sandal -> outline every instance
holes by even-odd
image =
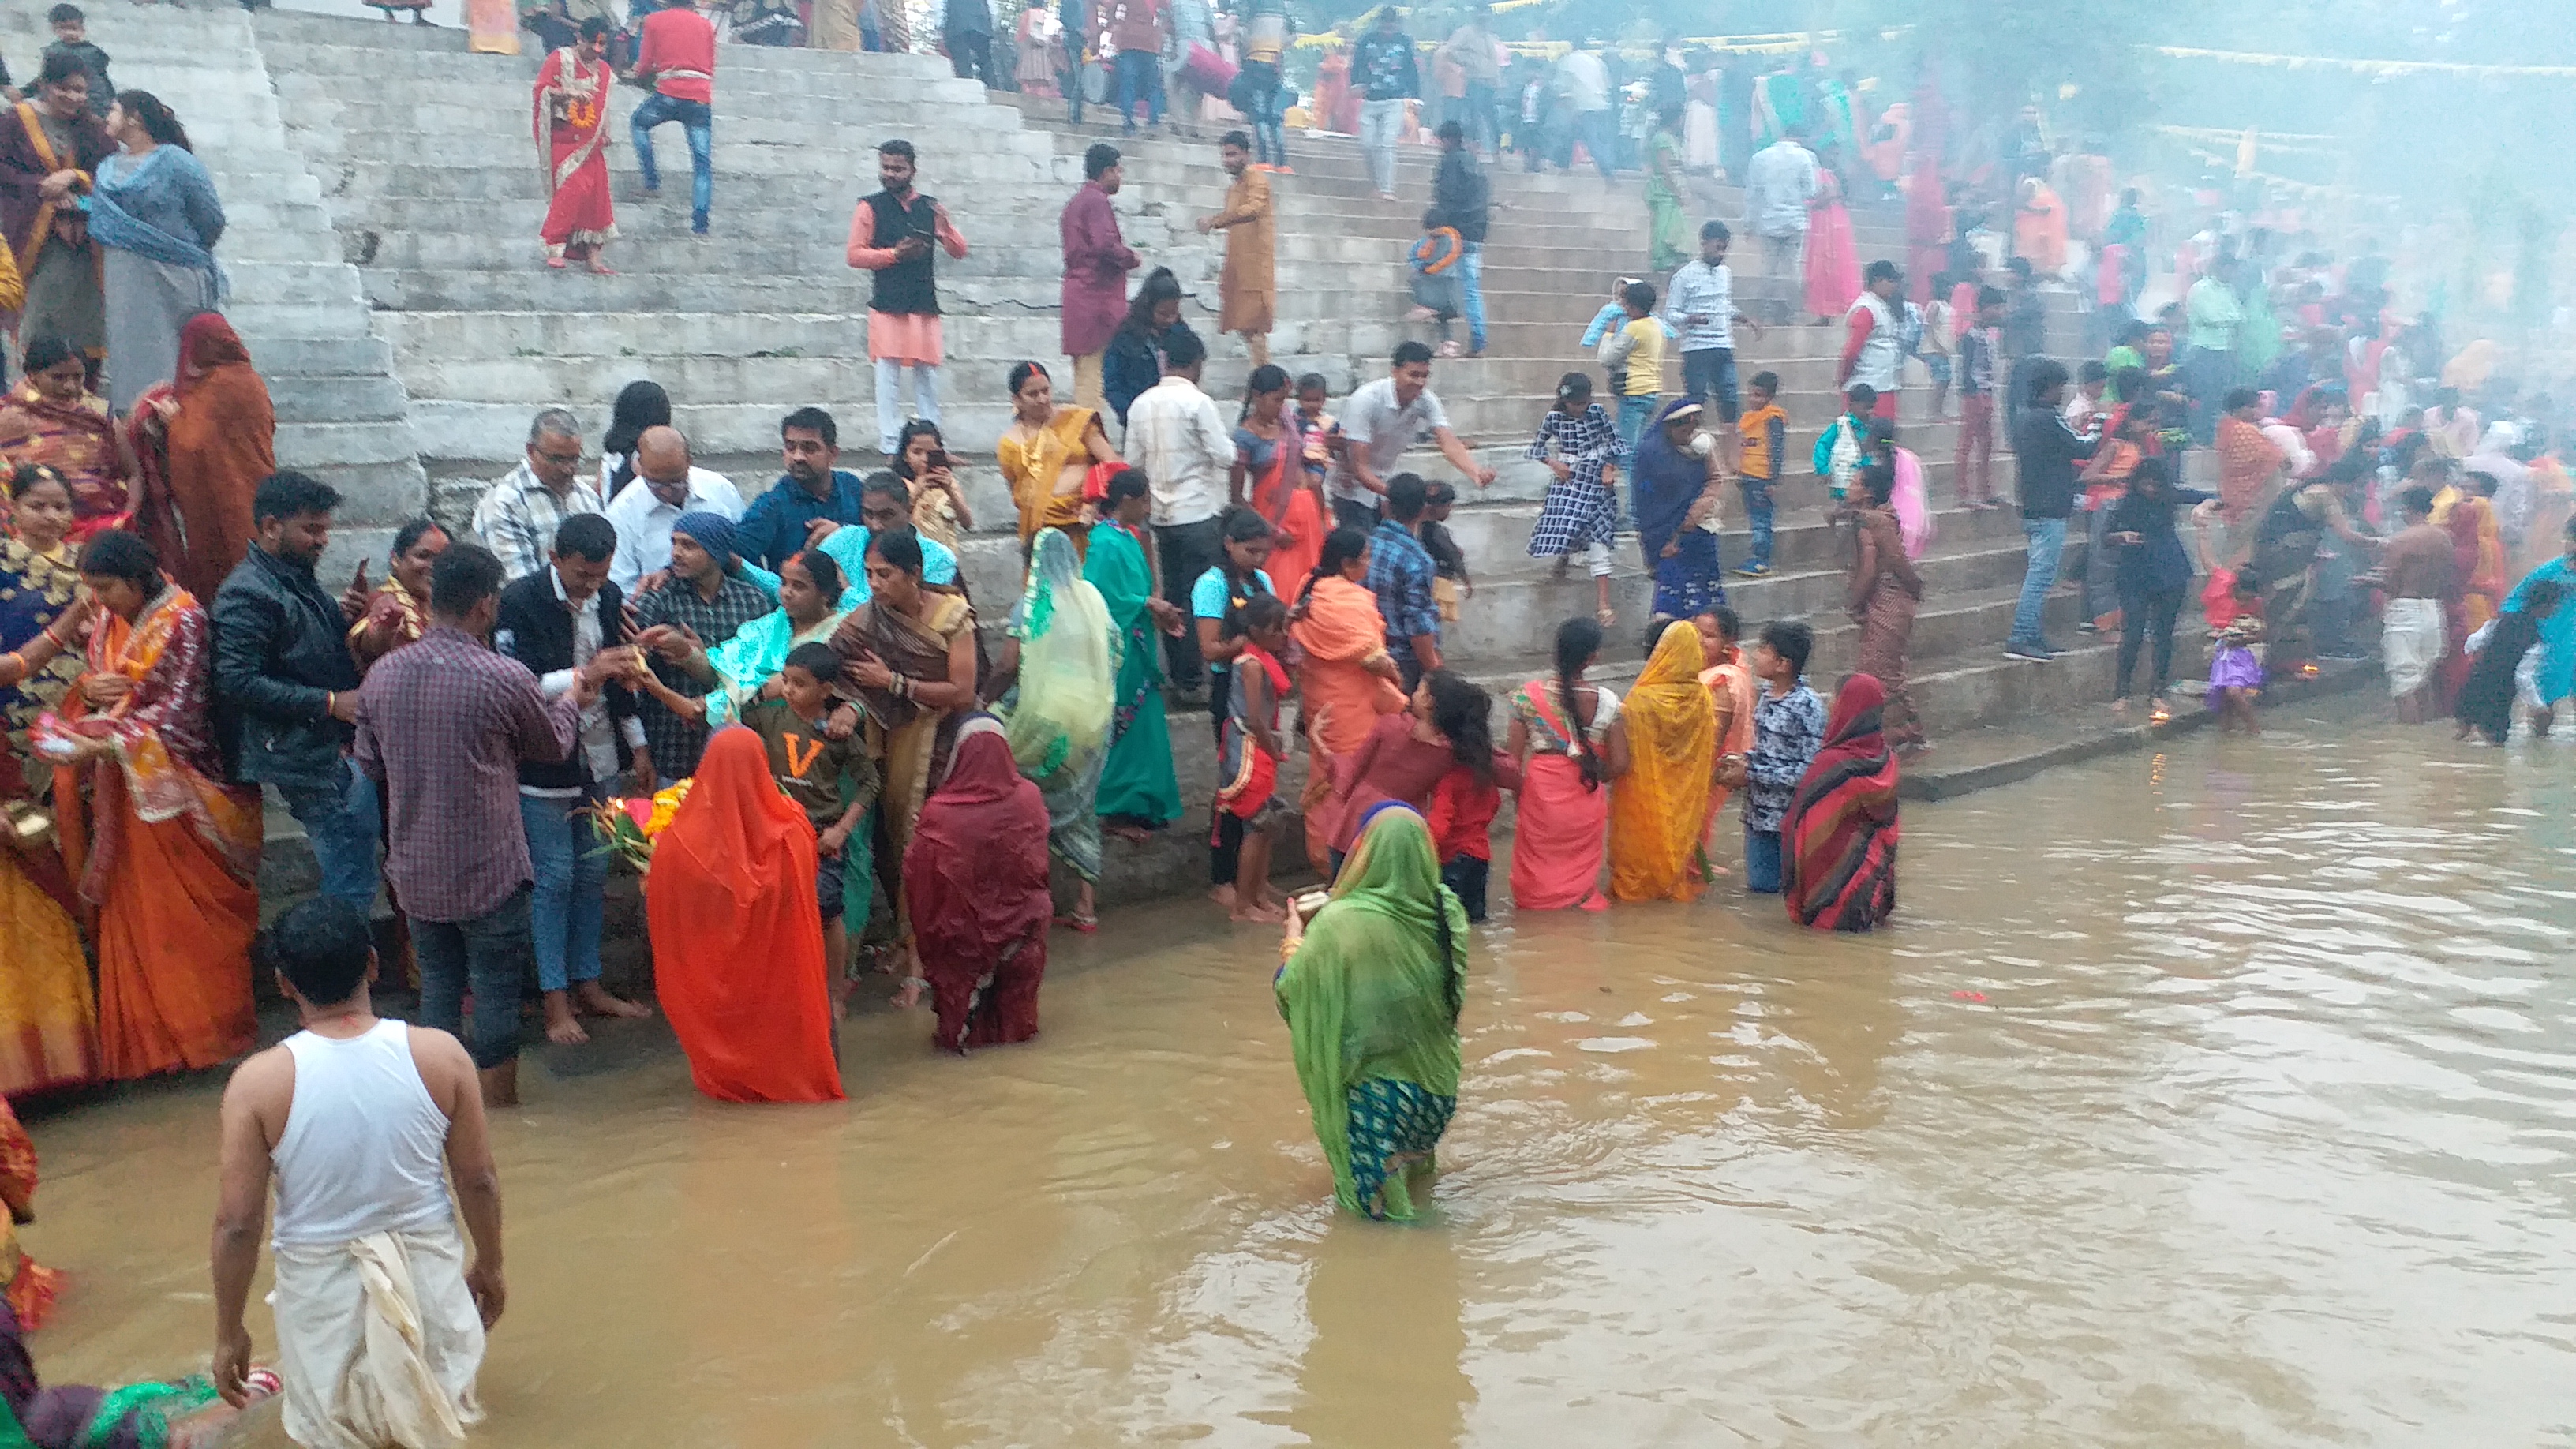
[[[1097,916],[1074,912],[1069,912],[1055,916],[1055,923],[1082,934],[1090,934],[1096,932],[1098,928]]]
[[[1605,630],[1614,629],[1618,623],[1617,610],[1609,608],[1596,609],[1595,619],[1596,623]]]

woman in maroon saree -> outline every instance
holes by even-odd
[[[1899,768],[1881,729],[1886,693],[1878,678],[1854,673],[1839,690],[1826,726],[1825,740],[1795,792],[1782,824],[1784,851],[1783,897],[1792,919],[1820,930],[1870,931],[1893,911],[1899,830],[1897,792]]]
[[[948,774],[922,807],[902,869],[918,960],[934,996],[937,1046],[961,1054],[974,1047],[1025,1041],[1037,1034],[1037,1004],[1052,914],[1047,848],[1047,811],[1037,787],[1019,775],[999,721],[979,714],[960,725]]]

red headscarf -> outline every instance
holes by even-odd
[[[1882,732],[1885,687],[1873,675],[1855,674],[1846,679],[1833,704],[1823,744],[1797,788],[1783,821],[1784,867],[1783,896],[1792,918],[1822,930],[1866,931],[1888,915],[1895,905],[1895,871],[1899,831],[1897,790],[1900,770]]]
[[[833,1053],[821,923],[816,894],[817,838],[804,813],[778,790],[761,736],[736,725],[716,733],[707,745],[691,790],[656,843],[645,891],[658,994],[690,1062],[697,1089],[721,1101],[834,1102],[844,1097]]]
[[[181,332],[176,378],[144,392],[123,425],[140,471],[133,526],[149,540],[179,583],[202,599],[211,600],[225,577],[244,558],[253,533],[253,498],[259,483],[276,471],[274,413],[270,396],[243,343],[223,315],[209,312],[190,318]]]
[[[901,872],[921,967],[937,994],[940,1045],[953,1048],[1024,1039],[1035,1033],[1035,985],[1043,969],[1047,928],[1052,914],[1047,848],[1048,814],[1037,787],[1017,773],[1004,733],[988,715],[961,725],[947,777],[924,803]],[[988,975],[999,977],[1002,952],[1017,943],[1008,975],[979,1003],[974,989]],[[973,1009],[989,1002],[992,1013]]]

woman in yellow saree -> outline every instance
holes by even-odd
[[[1085,481],[1094,465],[1120,463],[1094,410],[1054,403],[1050,374],[1038,362],[1022,361],[1007,374],[1016,418],[995,445],[999,470],[1011,488],[1019,516],[1019,535],[1025,549],[1041,529],[1052,527],[1064,531],[1081,559],[1086,557],[1093,510],[1086,496]]]
[[[1712,698],[1699,677],[1703,662],[1702,638],[1690,620],[1679,620],[1667,625],[1620,711],[1628,736],[1630,767],[1613,792],[1609,838],[1612,896],[1619,901],[1694,900],[1706,884],[1694,868],[1714,769],[1717,722]]]

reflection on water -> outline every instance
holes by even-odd
[[[850,1105],[752,1110],[696,1100],[674,1055],[536,1081],[530,1107],[500,1124],[512,1299],[484,1377],[485,1446],[1119,1445],[2308,1444],[2576,1444],[2576,993],[2565,964],[2576,915],[2576,744],[2451,756],[2443,732],[2286,722],[2257,742],[2196,739],[1907,814],[1901,926],[1871,939],[1817,937],[1722,890],[1702,905],[1560,915],[1488,927],[1466,1022],[1468,1077],[1429,1220],[1408,1230],[1336,1217],[1268,987],[1275,939],[1175,905],[1062,945],[1038,1044],[957,1061],[931,1055],[922,1019],[867,1018],[849,1032]],[[117,1379],[202,1359],[215,1087],[192,1083],[37,1121],[47,1172],[30,1250],[78,1275],[60,1321],[35,1341],[48,1376]]]

